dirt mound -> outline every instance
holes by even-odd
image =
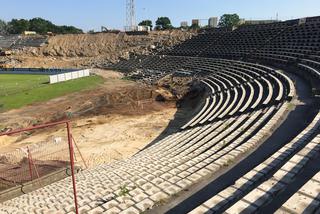
[[[183,76],[185,77],[178,76],[174,73],[166,76],[160,79],[157,83],[157,85],[161,90],[158,89],[158,92],[166,98],[166,100],[179,100],[186,96],[188,94],[193,90],[197,90],[197,87],[198,83],[194,78],[190,76],[189,77]],[[170,93],[168,96],[168,91],[170,91]]]
[[[157,48],[172,46],[189,38],[192,34],[180,31],[175,31],[169,32],[163,31],[165,32],[154,32],[146,36],[129,36],[125,34],[91,34],[69,35],[61,35],[49,38],[48,45],[36,50],[31,54],[38,55],[60,57],[95,57],[103,55],[103,56],[111,61],[116,60],[120,57],[127,57],[129,53],[142,54],[146,54],[153,49],[153,45]]]
[[[123,33],[117,34],[107,34],[105,33],[95,34],[61,35],[50,37],[47,45],[39,48],[23,48],[19,50],[16,50],[14,56],[5,58],[6,60],[2,64],[15,67],[86,67],[84,66],[98,67],[106,63],[112,63],[116,62],[120,59],[127,59],[131,55],[149,54],[154,51],[163,49],[175,45],[192,37],[196,33],[190,32],[185,32],[178,30],[172,31],[158,31],[152,32],[148,35],[136,36],[129,36]]]

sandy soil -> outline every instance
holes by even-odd
[[[13,51],[13,55],[6,57],[0,57],[0,67],[24,67],[63,68],[102,67],[106,64],[114,63],[121,59],[128,59],[130,55],[146,55],[156,50],[160,51],[166,48],[173,46],[191,38],[197,32],[185,32],[178,30],[173,30],[171,31],[152,31],[149,35],[139,36],[129,36],[125,34],[109,34],[105,33],[93,34],[63,35],[52,36],[48,40],[48,44],[38,48],[23,48]]]
[[[159,135],[167,126],[169,122],[173,119],[176,109],[174,102],[156,102],[154,98],[157,94],[156,89],[121,79],[122,75],[116,72],[96,70],[95,72],[103,76],[106,80],[102,86],[94,90],[76,93],[46,102],[3,113],[0,114],[1,125],[7,127],[18,128],[51,121],[63,118],[69,112],[72,116],[72,133],[89,166],[92,167],[104,163],[125,158],[131,156],[144,147]],[[65,127],[57,127],[34,133],[30,133],[18,136],[0,137],[0,152],[5,153],[13,151],[18,148],[41,142],[47,142],[59,138],[66,140]]]
[[[90,168],[99,164],[106,163],[116,160],[120,160],[131,156],[142,149],[159,135],[161,134],[175,114],[175,108],[170,108],[168,109],[143,115],[134,116],[112,115],[105,115],[85,118],[73,121],[72,134],[82,154],[85,158],[86,162]],[[66,143],[66,128],[57,128],[59,129],[50,130],[35,134],[32,135],[22,140],[18,140],[11,144],[3,145],[0,149],[3,152],[9,152],[17,148],[25,147],[33,143],[51,141],[60,138]],[[77,155],[77,160],[81,162],[80,156]],[[68,157],[67,152],[64,156]]]

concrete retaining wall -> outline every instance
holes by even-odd
[[[85,70],[74,71],[66,73],[51,75],[49,76],[50,80],[50,84],[53,84],[70,80],[90,76],[90,71],[89,69],[85,69]]]

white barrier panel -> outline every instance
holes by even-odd
[[[87,69],[85,70],[84,71],[84,76],[89,76],[90,75],[90,71]]]
[[[58,79],[57,75],[53,75],[49,76],[50,80],[50,84],[53,84],[58,82]]]
[[[84,77],[90,76],[90,69],[85,69],[87,70],[82,70],[71,72],[60,74],[55,75],[51,75],[49,76],[50,80],[50,84],[59,83],[57,82],[62,82],[74,79],[76,79]]]
[[[71,72],[72,78],[72,79],[76,79],[79,78],[78,73],[77,71],[73,71],[75,72]]]
[[[83,71],[84,70],[80,70],[79,72],[78,70],[79,78],[80,78],[84,76]]]
[[[72,79],[72,77],[71,73],[65,73],[65,80],[67,81]]]
[[[62,82],[66,81],[65,74],[60,74],[56,75],[58,76],[58,82]]]

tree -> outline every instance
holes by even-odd
[[[158,30],[164,30],[171,29],[174,27],[171,24],[171,22],[169,18],[167,17],[159,17],[156,22],[156,27],[154,27]]]
[[[55,33],[64,34],[80,34],[84,32],[82,30],[77,28],[73,26],[68,26],[64,25],[62,26],[56,26],[56,27],[53,32]]]
[[[200,29],[200,26],[199,25],[194,23],[194,25],[193,23],[190,27],[190,29],[194,29],[195,30]]]
[[[46,34],[48,32],[52,32],[54,28],[54,24],[52,22],[45,20],[41,18],[34,18],[30,20],[29,21],[30,26],[29,29],[30,31],[34,31],[40,34]]]
[[[240,21],[240,19],[238,15],[236,14],[224,14],[224,15],[220,17],[219,26],[220,27],[226,27],[230,28],[238,25]]]
[[[7,34],[7,23],[4,21],[0,19],[0,35],[3,34]]]
[[[151,20],[144,20],[142,21],[137,25],[142,26],[149,26],[151,30],[153,27],[153,25]]]
[[[20,34],[24,32],[24,31],[28,31],[30,26],[29,21],[24,19],[12,19],[8,24],[8,32],[12,34]]]
[[[51,32],[57,34],[76,34],[83,33],[83,31],[73,26],[68,26],[62,25],[64,26],[58,26],[47,20],[40,18],[34,18],[30,20],[20,19],[13,19],[8,23],[6,28],[9,33],[14,34],[20,34],[24,32],[25,31],[34,31],[38,33],[39,34],[46,34],[47,32]]]

